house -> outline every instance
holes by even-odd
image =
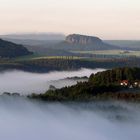
[[[135,86],[133,87],[140,88],[140,82],[139,81],[135,81],[133,85]]]
[[[137,80],[132,82],[131,80],[131,82],[127,80],[122,80],[121,82],[120,80],[120,85],[124,87],[135,88],[140,88],[140,81]]]
[[[120,85],[123,86],[128,86],[129,85],[129,81],[128,80],[124,80],[120,82]]]
[[[138,82],[134,82],[134,86],[138,86],[139,83]]]

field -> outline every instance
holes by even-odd
[[[65,60],[69,59],[73,60],[82,59],[86,59],[86,57],[71,56],[50,56],[44,55],[35,54],[31,55],[21,57],[18,57],[11,60],[18,61],[26,61],[33,60],[46,59],[67,59]]]
[[[130,55],[130,57],[135,56],[136,57],[140,57],[140,51],[130,51],[116,50],[105,50],[101,51],[74,51],[73,53],[89,54],[100,55],[116,56],[122,57],[121,56],[123,57],[125,56],[129,57]]]
[[[100,60],[105,59],[105,61],[107,57],[107,59],[112,58],[117,58],[132,57],[140,57],[140,51],[130,51],[114,50],[105,50],[101,51],[73,51],[73,53],[78,54],[83,54],[83,56],[81,56],[81,57],[77,55],[78,56],[74,55],[76,56],[51,56],[39,54],[35,54],[21,57],[14,58],[13,60],[18,61],[27,61],[31,60],[46,59],[63,59],[76,60],[80,59],[84,60],[82,59],[87,60],[95,60],[102,59]],[[89,57],[89,55],[90,53],[93,56]],[[85,53],[85,57],[84,55]],[[86,55],[87,53],[88,55]]]

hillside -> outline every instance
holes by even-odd
[[[0,57],[3,58],[8,57],[9,58],[21,56],[28,55],[32,53],[28,51],[24,46],[20,45],[10,42],[0,39]]]
[[[89,81],[93,83],[98,85],[101,84],[116,84],[120,83],[120,81],[126,80],[130,82],[131,83],[132,83],[136,81],[140,81],[140,68],[134,68],[136,67],[130,68],[126,67],[124,68],[118,68],[110,70],[104,71],[105,72],[100,72],[94,75],[95,74],[93,74],[90,76]]]
[[[30,96],[30,98],[41,99],[41,100],[50,101],[86,101],[101,100],[112,99],[123,100],[140,101],[140,93],[139,95],[140,89],[140,68],[116,68],[116,69],[104,71],[105,72],[100,72],[94,75],[94,74],[91,75],[88,82],[80,82],[75,85],[70,87],[65,87],[61,89],[51,90],[50,90],[43,94],[38,95],[34,94]],[[120,82],[121,80],[125,80],[130,81],[126,84],[128,85],[121,85]],[[133,88],[133,93],[132,91],[130,92],[129,86],[132,86]],[[135,89],[136,88],[138,92],[136,94]],[[136,84],[137,82],[137,86]]]

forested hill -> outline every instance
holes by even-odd
[[[94,74],[91,75],[89,79],[89,81],[94,83],[95,84],[105,84],[118,83],[123,80],[127,80],[131,82],[133,82],[137,80],[140,81],[140,68],[130,68],[126,67],[124,68],[118,68],[110,70],[104,71],[105,72],[100,72],[94,75]]]
[[[20,45],[10,42],[0,39],[0,57],[2,58],[6,58],[4,57],[9,58],[21,56],[28,55],[32,53],[28,51],[24,46]]]
[[[82,82],[70,87],[65,87],[61,89],[54,90],[50,90],[43,94],[38,95],[34,94],[30,96],[30,98],[37,99],[39,99],[47,101],[90,101],[98,99],[98,100],[103,99],[127,100],[138,101],[140,101],[140,94],[138,93],[129,93],[129,84],[128,86],[124,86],[120,85],[120,80],[131,80],[129,81],[133,86],[133,82],[135,82],[140,83],[140,68],[116,68],[116,69],[104,71],[105,72],[101,72],[94,75],[94,74],[91,75],[88,82]],[[136,87],[134,87],[134,91],[135,89],[135,88],[139,91],[140,87]],[[125,89],[125,93],[124,91]]]

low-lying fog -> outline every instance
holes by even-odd
[[[140,136],[139,129],[140,131],[140,104],[134,104],[118,102],[78,103],[49,103],[33,101],[23,97],[10,96],[6,95],[2,95],[0,98],[0,140],[139,140]],[[68,72],[65,71],[61,72],[52,72],[44,74],[29,73],[21,71],[13,71],[2,73],[0,75],[0,93],[7,92],[18,92],[22,94],[29,94],[34,92],[37,93],[44,92],[48,89],[50,85],[54,85],[58,88],[65,86],[76,84],[77,80],[67,79],[64,78],[77,76],[79,77],[88,76],[92,73],[95,73],[99,71],[103,71],[103,69],[97,69],[93,70],[87,69],[82,69],[78,71]]]
[[[113,102],[107,103],[109,102],[91,103],[64,104],[58,103],[41,103],[33,102],[23,98],[19,97],[9,97],[5,95],[5,96],[0,97],[0,140],[140,140],[140,134],[139,132],[140,128],[140,106],[138,105],[125,103]]]
[[[103,71],[104,69],[82,69],[78,71],[73,71],[69,72],[67,71],[57,72],[52,72],[44,74],[32,73],[25,72],[21,71],[12,71],[8,72],[0,73],[0,94],[2,94],[5,92],[16,93],[20,93],[26,95],[26,94],[37,93],[42,93],[48,90],[50,85],[54,85],[56,88],[60,88],[66,86],[70,86],[75,84],[78,82],[75,80],[70,79],[66,79],[64,78],[77,76],[80,77],[86,76],[89,77],[92,73],[96,73],[100,71]],[[66,80],[61,80],[64,79]]]

